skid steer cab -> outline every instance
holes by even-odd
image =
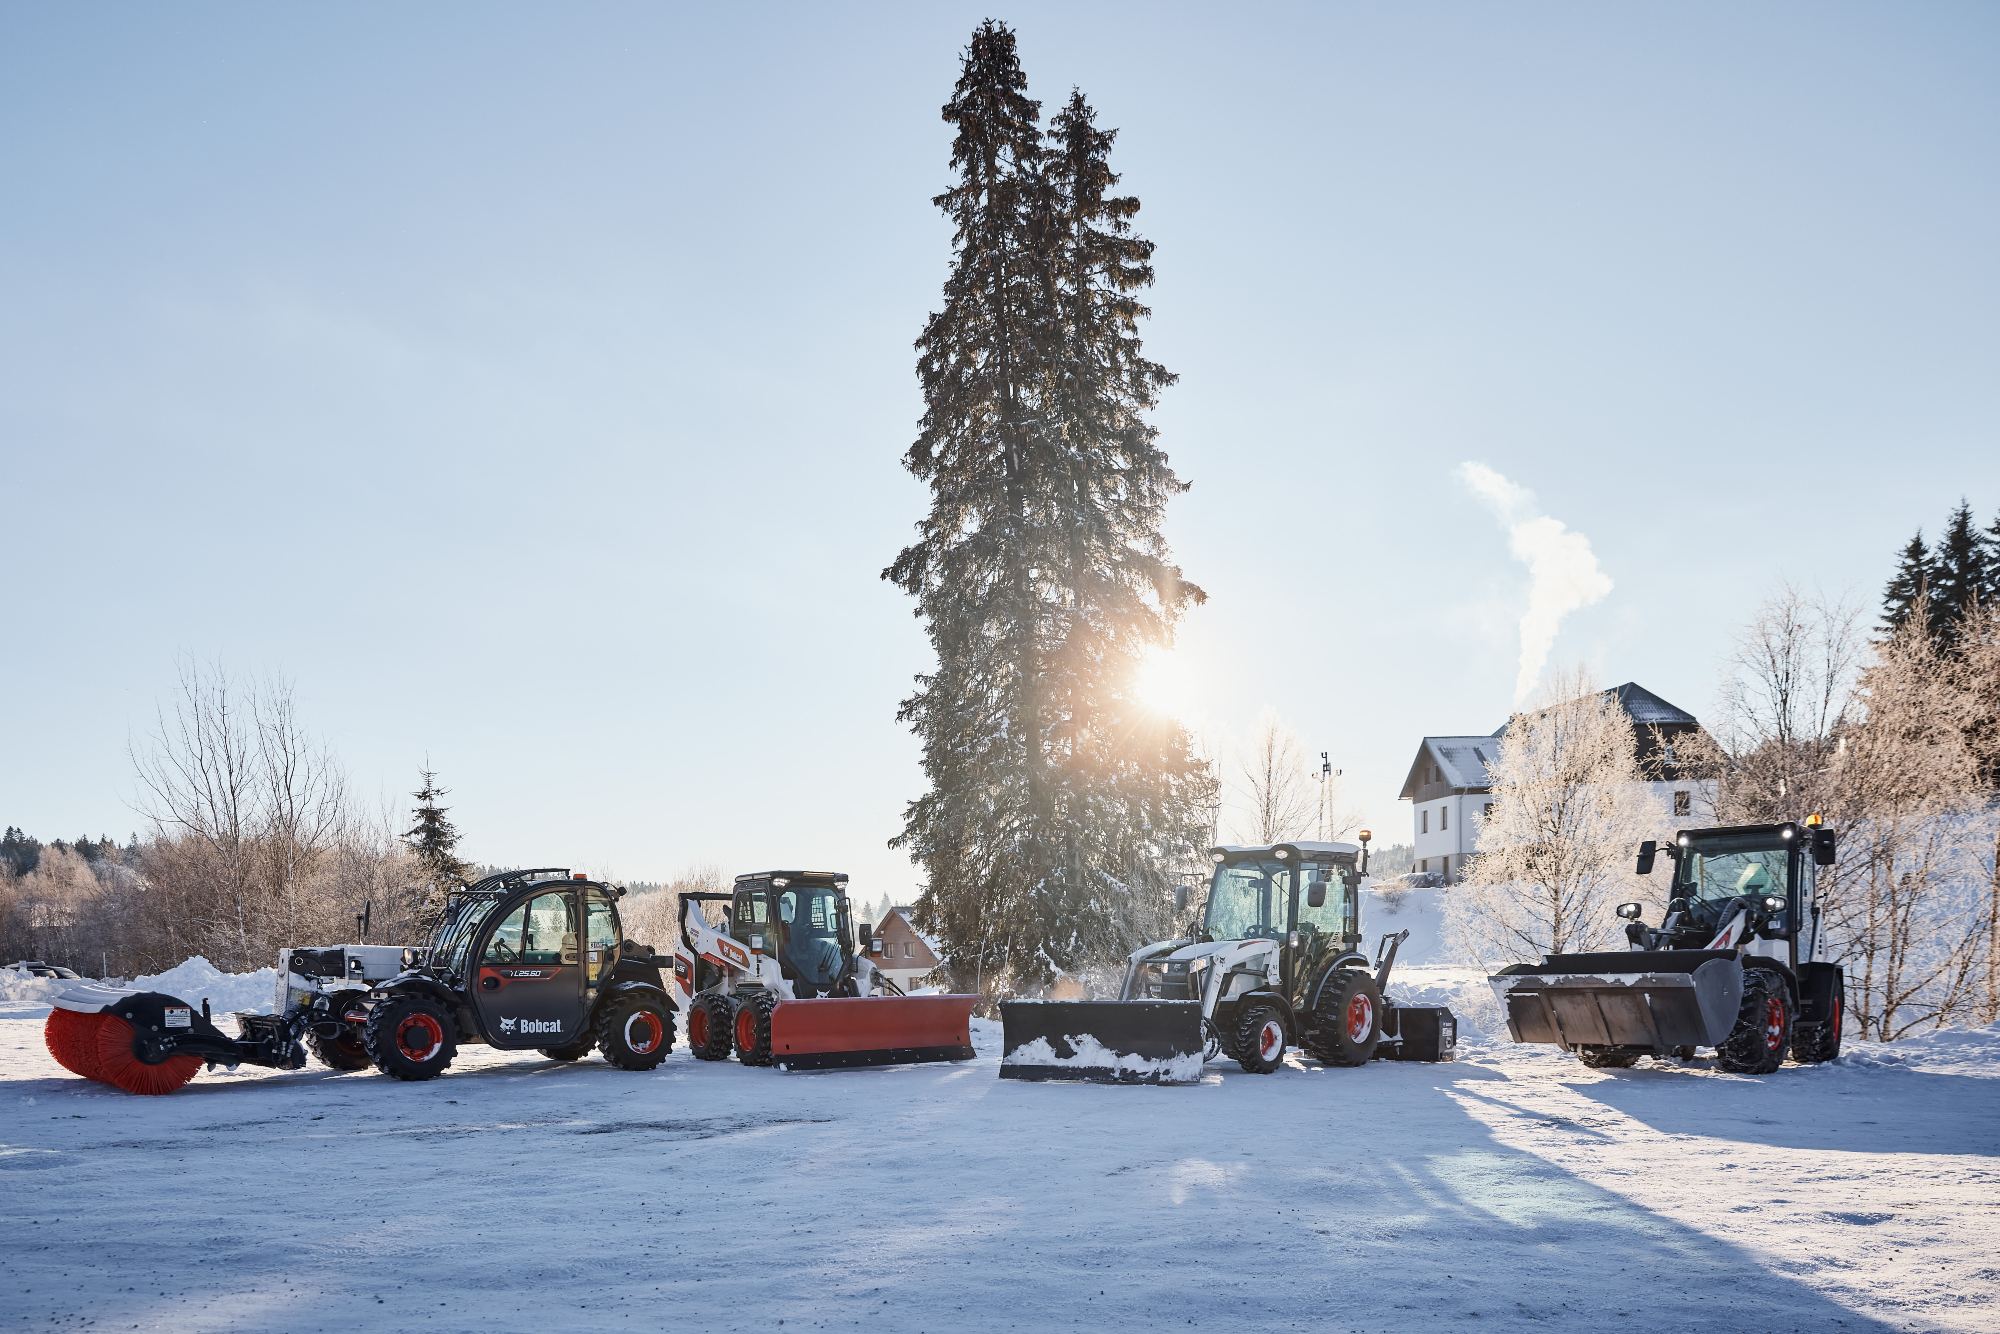
[[[227,1037],[211,1020],[206,1002],[198,1008],[171,996],[90,985],[59,996],[46,1033],[51,1051],[72,1071],[136,1092],[165,1093],[181,1086],[206,1064],[301,1068],[309,1044],[323,1063],[344,1070],[371,1065],[399,1080],[428,1080],[444,1072],[464,1044],[536,1050],[555,1060],[576,1060],[597,1047],[614,1066],[651,1070],[671,1049],[674,1008],[650,949],[623,941],[616,901],[624,891],[555,867],[491,876],[448,898],[440,923],[424,947],[399,949],[392,965],[386,947],[348,946],[283,951],[277,1010],[269,1015],[237,1014],[238,1038]]]
[[[1802,823],[1683,830],[1665,848],[1650,840],[1640,844],[1636,872],[1651,876],[1663,851],[1671,863],[1662,925],[1647,927],[1639,902],[1620,905],[1629,947],[1626,951],[1549,955],[1538,965],[1513,965],[1489,979],[1516,1042],[1558,1044],[1594,1068],[1628,1068],[1642,1056],[1691,1058],[1701,1046],[1714,1048],[1720,1068],[1734,1073],[1769,1074],[1790,1054],[1799,1063],[1827,1062],[1839,1054],[1844,1014],[1844,980],[1841,966],[1825,960],[1818,872],[1836,861],[1835,834],[1813,815]]]
[[[734,1052],[741,1064],[802,1070],[972,1059],[970,1019],[977,995],[906,996],[869,960],[870,927],[854,922],[844,873],[776,870],[737,877],[730,892],[683,894],[680,938],[673,963],[677,985],[689,1000],[688,1043],[696,1059],[719,1062]],[[722,922],[713,924],[701,913],[704,902],[723,905]]]
[[[1360,1066],[1374,1059],[1451,1060],[1456,1046],[1456,1020],[1442,1007],[1399,1005],[1384,999],[1397,949],[1408,932],[1382,938],[1373,964],[1363,952],[1358,890],[1366,868],[1365,844],[1295,842],[1266,846],[1222,846],[1211,849],[1212,876],[1200,919],[1190,936],[1149,945],[1132,954],[1116,1001],[1003,1001],[1003,1078],[1131,1083],[1178,1083],[1198,1081],[1205,1061],[1227,1055],[1249,1073],[1277,1071],[1288,1046],[1300,1046],[1328,1065]]]

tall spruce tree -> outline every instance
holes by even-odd
[[[415,907],[419,921],[429,921],[442,906],[446,894],[464,885],[469,866],[455,852],[460,835],[447,816],[448,809],[438,805],[438,800],[450,791],[436,786],[434,770],[421,769],[422,786],[413,793],[419,804],[412,811],[413,827],[403,835],[407,845],[416,857],[424,877],[423,902]]]
[[[898,839],[927,872],[917,914],[941,941],[958,980],[1032,985],[1120,954],[1157,918],[1169,863],[1201,836],[1202,775],[1177,724],[1148,715],[1130,694],[1139,653],[1170,638],[1174,618],[1199,594],[1169,562],[1158,526],[1166,498],[1182,490],[1141,415],[1172,377],[1140,355],[1134,291],[1150,281],[1150,246],[1129,233],[1137,200],[1108,198],[1111,133],[1095,130],[1088,107],[1075,97],[1046,146],[1010,29],[990,20],[975,31],[943,118],[956,129],[950,162],[957,182],[934,201],[954,222],[953,261],[942,302],[915,346],[927,410],[904,464],[932,487],[932,509],[884,577],[915,597],[939,662],[898,713],[922,737],[929,792],[910,804]]]
[[[1898,632],[1922,598],[1931,612],[1931,620],[1935,619],[1935,603],[1929,599],[1933,575],[1931,555],[1919,529],[1900,554],[1897,569],[1885,588],[1881,628],[1890,636]]]
[[[1933,608],[1933,639],[1948,652],[1956,648],[1966,616],[1979,603],[1989,598],[1993,574],[1992,558],[1982,534],[1975,525],[1969,503],[1963,499],[1947,521],[1945,531],[1932,554],[1931,593]]]

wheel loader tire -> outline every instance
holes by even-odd
[[[1793,1059],[1801,1064],[1822,1063],[1833,1060],[1839,1055],[1844,1024],[1844,994],[1835,990],[1831,1019],[1803,1032],[1795,1032],[1791,1048]]]
[[[1373,977],[1362,971],[1348,969],[1329,977],[1323,986],[1315,1012],[1314,1055],[1327,1065],[1349,1067],[1365,1065],[1373,1058],[1380,1037],[1382,1005],[1379,989]]]
[[[404,995],[376,1004],[364,1029],[364,1043],[371,1060],[382,1073],[401,1080],[417,1082],[435,1078],[449,1066],[456,1053],[455,1020],[440,1003],[422,995]]]
[[[346,1023],[343,1018],[353,1004],[361,1000],[365,993],[357,990],[334,993],[330,999],[327,1013],[334,1019],[343,1021],[342,1033],[336,1038],[326,1038],[310,1032],[305,1036],[305,1044],[321,1063],[333,1069],[348,1071],[365,1069],[372,1063],[365,1044],[363,1029],[364,1023]]]
[[[727,1058],[731,1049],[733,1018],[732,1007],[727,997],[717,993],[705,993],[697,997],[689,1014],[688,1027],[691,1052],[697,1060],[720,1061]]]
[[[1769,1074],[1781,1067],[1789,1046],[1794,1012],[1783,983],[1763,968],[1745,968],[1743,995],[1737,1023],[1729,1037],[1717,1048],[1718,1066],[1727,1072],[1746,1074]]]
[[[734,1023],[734,1040],[738,1061],[747,1066],[769,1066],[772,1062],[771,1021],[778,999],[775,993],[760,990],[751,992],[737,1008]]]
[[[656,1068],[671,1050],[674,1030],[672,1016],[663,1003],[648,996],[627,994],[602,1007],[595,1026],[595,1042],[609,1063],[626,1070],[641,1071]]]
[[[1581,1063],[1589,1069],[1624,1069],[1635,1066],[1639,1054],[1623,1052],[1608,1048],[1583,1046],[1577,1049],[1577,1055]]]
[[[537,1049],[539,1054],[550,1060],[565,1062],[579,1060],[588,1055],[597,1045],[597,1038],[593,1033],[574,1043],[560,1047]]]
[[[1242,1069],[1248,1073],[1269,1074],[1280,1068],[1285,1049],[1286,1036],[1283,1018],[1275,1007],[1265,1004],[1253,1004],[1246,1007],[1238,1024],[1236,1036],[1237,1058]]]

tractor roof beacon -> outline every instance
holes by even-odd
[[[57,1034],[58,1021],[51,1015],[50,1046],[71,1070],[137,1091],[166,1092],[186,1081],[202,1065],[247,1063],[295,1070],[305,1063],[302,1039],[335,1068],[357,1069],[369,1064],[400,1080],[428,1080],[444,1072],[462,1044],[538,1050],[553,1060],[575,1060],[596,1048],[613,1064],[632,1071],[655,1068],[672,1047],[675,1009],[650,948],[624,940],[616,902],[625,891],[557,867],[492,875],[448,897],[441,920],[423,948],[397,950],[393,966],[386,957],[393,947],[349,946],[284,951],[276,1013],[237,1016],[240,1037],[231,1040],[212,1024],[205,1001],[200,1014],[172,996],[93,986],[66,991],[55,1006],[77,1017],[60,1023],[127,1024],[131,1062],[89,1060],[104,1042],[95,1031]],[[181,1073],[166,1088],[162,1069]]]
[[[1295,842],[1253,847],[1228,845],[1211,848],[1212,875],[1206,903],[1187,936],[1142,947],[1130,955],[1119,999],[1099,1001],[1003,1001],[1003,1078],[1131,1083],[1173,1083],[1198,1081],[1205,1061],[1225,1054],[1253,1074],[1278,1070],[1287,1045],[1300,1046],[1329,1065],[1359,1066],[1373,1059],[1451,1060],[1456,1046],[1456,1019],[1443,1007],[1405,1006],[1384,999],[1396,952],[1408,932],[1383,936],[1372,964],[1362,950],[1358,887],[1366,872],[1366,832],[1362,844]],[[1177,908],[1185,910],[1185,891],[1178,892]]]
[[[673,963],[676,983],[689,999],[689,1047],[698,1060],[724,1060],[734,1050],[742,1064],[807,1069],[972,1059],[969,1018],[978,997],[958,995],[907,997],[870,961],[870,927],[853,920],[846,875],[832,872],[776,871],[738,876],[730,893],[683,894],[681,930]],[[705,902],[727,903],[725,922],[711,926],[693,906]]]
[[[1687,1058],[1701,1046],[1714,1047],[1720,1067],[1733,1073],[1764,1074],[1777,1070],[1788,1053],[1799,1063],[1822,1063],[1839,1055],[1844,1014],[1844,976],[1840,966],[1824,959],[1824,898],[1818,887],[1818,870],[1836,860],[1835,834],[1812,815],[1805,822],[1683,830],[1664,848],[1651,839],[1640,844],[1636,872],[1651,875],[1662,851],[1673,863],[1662,926],[1646,927],[1641,903],[1620,904],[1617,914],[1627,920],[1628,951],[1545,956],[1540,965],[1512,965],[1489,979],[1515,1042],[1558,1044],[1594,1068],[1628,1068],[1642,1056]]]

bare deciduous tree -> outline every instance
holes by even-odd
[[[1318,795],[1315,777],[1307,772],[1305,757],[1297,735],[1270,709],[1261,714],[1251,747],[1239,770],[1248,808],[1241,826],[1246,844],[1262,846],[1299,838],[1312,826]]]

